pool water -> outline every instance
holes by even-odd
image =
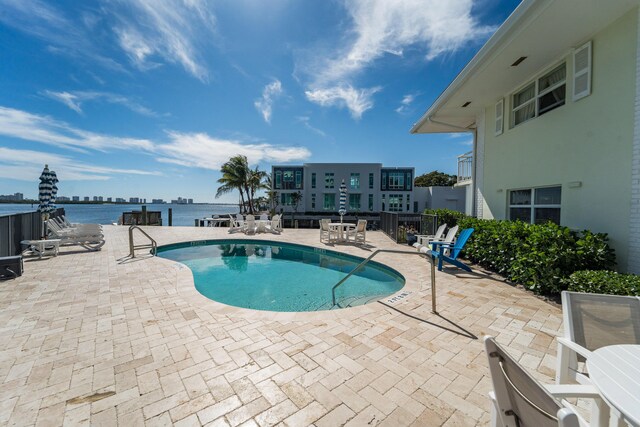
[[[370,262],[336,289],[336,307],[332,301],[332,287],[361,262],[362,258],[327,250],[286,243],[244,239],[240,240],[219,240],[188,242],[158,247],[158,256],[183,263],[192,270],[196,289],[207,298],[229,305],[251,309],[287,312],[318,311],[360,305],[375,301],[398,291],[404,286],[404,278],[394,270],[376,262]]]

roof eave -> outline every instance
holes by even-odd
[[[467,82],[471,75],[485,62],[498,46],[508,39],[513,28],[521,22],[526,17],[526,13],[536,4],[540,4],[550,0],[523,0],[522,2],[503,23],[478,52],[449,85],[421,117],[412,127],[410,131],[411,134],[422,133],[418,131],[426,122],[431,121],[437,112],[463,84]]]

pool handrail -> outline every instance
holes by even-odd
[[[357,271],[365,265],[374,257],[379,253],[385,252],[385,253],[408,254],[425,256],[422,252],[405,251],[390,249],[377,249],[353,269],[343,278],[334,285],[332,289],[332,299],[333,307],[337,306],[336,299],[335,290]],[[431,256],[427,258],[431,265],[432,312],[437,315],[436,302],[436,291],[435,268],[435,263]]]
[[[130,251],[129,258],[135,258],[135,249],[144,249],[149,248],[152,255],[155,256],[157,251],[157,242],[153,238],[137,225],[131,225],[128,230],[129,234],[129,241]],[[134,245],[133,236],[133,231],[137,229],[146,237],[150,240],[149,244],[138,245]]]

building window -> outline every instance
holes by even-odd
[[[542,115],[552,110],[565,104],[566,94],[566,64],[563,63],[527,86],[512,96],[512,110],[511,117],[512,127],[516,126],[535,117]]]
[[[323,207],[324,210],[335,210],[335,193],[326,193],[322,196],[324,196],[324,200]]]
[[[350,188],[353,189],[359,189],[360,187],[360,173],[351,173],[350,178]]]
[[[349,210],[354,211],[359,211],[361,208],[361,194],[349,194]]]
[[[311,188],[315,189],[316,187],[316,173],[312,173],[311,176]]]
[[[374,175],[373,173],[369,173],[369,189],[373,189],[374,187]]]
[[[280,167],[274,168],[275,182],[275,186],[274,190],[288,190],[303,189],[303,169],[300,167]]]
[[[400,189],[404,189],[404,182],[405,176],[404,172],[390,172],[388,175],[388,189],[393,190]]]
[[[334,173],[325,173],[325,188],[329,188],[330,189],[334,188]]]
[[[374,209],[374,196],[373,194],[369,194],[368,197],[368,205],[369,211],[373,211]]]
[[[509,190],[509,220],[520,220],[524,222],[539,224],[550,221],[560,225],[561,199],[561,186],[548,187],[525,189]]]
[[[386,198],[385,194],[382,194],[381,198],[382,200],[381,207],[382,209],[380,210],[385,211],[386,199]]]
[[[281,205],[286,206],[292,206],[293,204],[292,197],[292,193],[281,193]]]
[[[394,212],[399,212],[403,211],[403,195],[401,194],[390,194],[389,196],[388,209],[389,211]]]
[[[311,195],[311,208],[313,211],[316,207],[316,195],[317,194],[313,193]]]
[[[406,210],[408,213],[411,209],[410,208],[410,194],[407,194],[406,203]]]

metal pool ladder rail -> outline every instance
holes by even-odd
[[[383,252],[390,253],[416,255],[424,255],[423,253],[416,251],[417,252],[386,249],[379,249],[375,251],[368,257],[359,264],[343,278],[332,287],[332,299],[333,307],[337,306],[335,291],[340,286],[357,271],[360,269],[379,253]],[[435,263],[432,257],[427,255],[428,260],[430,261],[431,267],[432,312],[437,315],[436,304],[436,291],[435,268]]]
[[[129,258],[135,258],[135,249],[151,249],[151,254],[155,256],[157,249],[157,242],[148,234],[137,225],[131,225],[128,230],[129,234],[129,243],[130,251]],[[138,245],[134,245],[133,235],[133,231],[138,229],[143,235],[149,239],[150,243]]]

